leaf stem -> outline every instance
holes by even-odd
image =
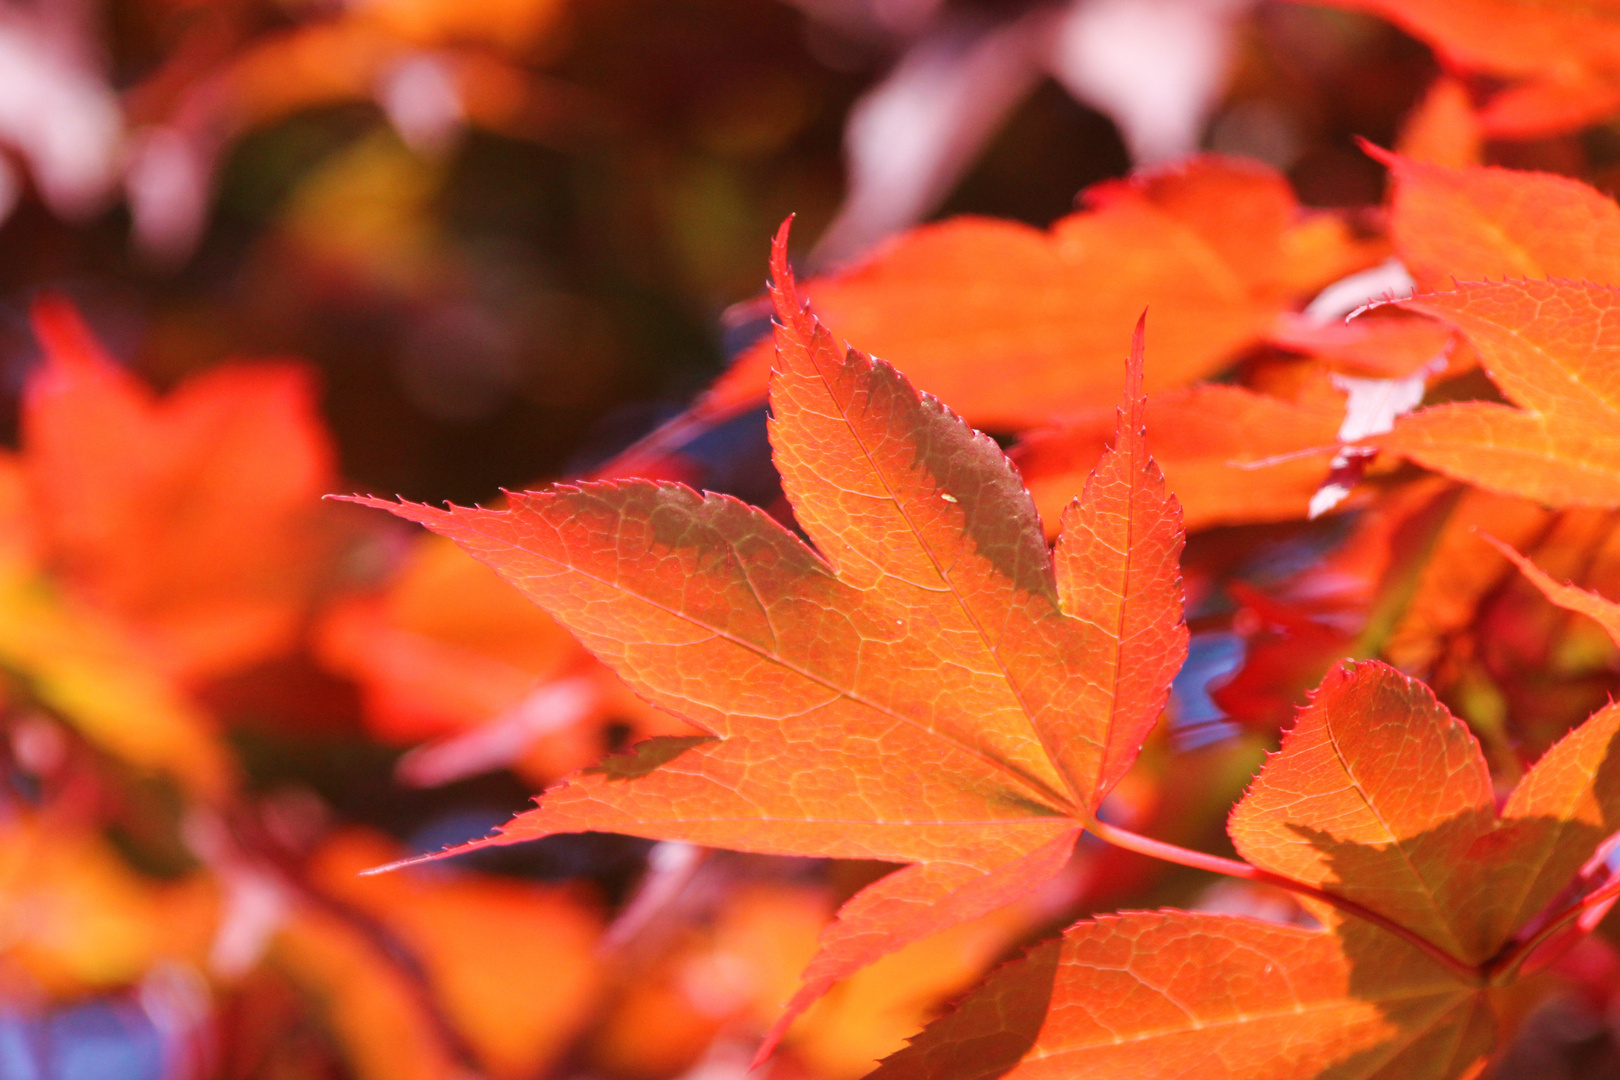
[[[1100,839],[1121,848],[1169,862],[1242,880],[1272,885],[1300,895],[1310,897],[1382,929],[1421,951],[1464,981],[1473,984],[1481,982],[1485,973],[1479,968],[1455,957],[1408,928],[1356,902],[1305,883],[1254,866],[1246,862],[1200,852],[1155,839],[1088,817],[1084,827]]]
[[[1533,952],[1591,908],[1620,895],[1620,878],[1616,878],[1578,900],[1548,920],[1546,924],[1524,941],[1511,945],[1485,965],[1484,972],[1492,982],[1501,983],[1511,980]]]

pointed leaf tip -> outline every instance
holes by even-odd
[[[376,876],[413,866],[425,864],[492,846],[498,846],[503,843],[502,834],[498,832],[489,836],[469,841],[431,853],[418,854],[359,871],[357,875],[363,877]]]
[[[1125,394],[1130,410],[1133,414],[1139,411],[1138,402],[1144,395],[1145,343],[1145,327],[1148,309],[1144,308],[1132,333],[1131,349],[1127,363],[1127,380]]]
[[[1361,136],[1355,136],[1354,139],[1359,148],[1371,158],[1388,168],[1392,168],[1401,160],[1401,156],[1392,151],[1382,147]]]
[[[40,293],[33,300],[30,311],[32,327],[49,364],[82,368],[110,362],[104,350],[93,334],[76,306],[63,294],[48,290]]]
[[[1494,547],[1515,566],[1548,601],[1557,606],[1595,620],[1616,644],[1620,646],[1620,605],[1595,592],[1581,588],[1570,581],[1560,583],[1530,559],[1505,542],[1483,531],[1476,531],[1479,537]]]
[[[792,293],[795,284],[794,277],[788,258],[788,247],[791,230],[795,215],[790,214],[781,224],[773,237],[770,264],[772,291],[784,289]]]

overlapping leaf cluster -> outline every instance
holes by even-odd
[[[1620,110],[1613,22],[1603,5],[1345,0],[1429,41],[1446,70],[1402,123],[1384,207],[1308,209],[1282,172],[1238,157],[1198,156],[1093,186],[1050,228],[958,217],[902,232],[850,267],[795,282],[783,230],[770,261],[773,326],[686,412],[587,477],[467,510],[367,499],[444,536],[318,500],[342,488],[310,368],[295,360],[228,361],[158,394],[112,358],[65,300],[37,300],[16,448],[0,461],[0,1067],[64,1072],[96,1023],[139,1016],[173,1076],[659,1080],[744,1073],[780,1080],[1031,1076],[1432,1078],[1520,1074],[1620,1007],[1617,859],[1620,710],[1620,366],[1620,207],[1577,179],[1479,165],[1482,159],[1550,162],[1601,185],[1606,129],[1568,134]],[[412,215],[466,130],[567,147],[606,112],[549,69],[573,4],[528,0],[474,9],[436,1],[267,10],[266,23],[167,2],[141,16],[183,45],[116,105],[137,142],[103,162],[125,172],[137,242],[150,258],[179,260],[197,243],[227,147],[312,107],[379,102],[400,138],[364,137],[278,216],[277,237],[315,280],[462,314],[476,256],[432,240]],[[714,436],[766,411],[779,498],[715,495]],[[740,111],[705,129],[706,153],[748,156],[773,117]],[[460,864],[415,855],[479,832],[534,790],[540,798]],[[10,115],[0,127],[53,213],[66,212],[40,146],[15,146]],[[663,166],[701,190],[727,188],[666,147]],[[351,186],[381,174],[393,193],[354,215]],[[605,337],[571,308],[564,339],[584,347]],[[718,240],[687,225],[663,230],[708,255]],[[0,47],[38,36],[32,23],[5,22]]]
[[[604,830],[775,854],[879,859],[907,864],[846,903],[757,1059],[763,1060],[792,1018],[839,979],[888,952],[1034,891],[1064,868],[1079,834],[1293,893],[1311,926],[1173,909],[1083,920],[994,975],[878,1070],[879,1077],[1102,1076],[1452,1077],[1473,1073],[1497,1041],[1491,996],[1517,979],[1526,961],[1600,917],[1615,892],[1589,863],[1620,822],[1620,709],[1604,707],[1543,752],[1502,801],[1478,738],[1419,682],[1376,660],[1332,668],[1230,815],[1229,834],[1241,862],[1169,846],[1111,824],[1104,799],[1130,769],[1187,654],[1180,581],[1181,516],[1144,439],[1143,330],[1139,323],[1114,439],[1062,516],[1049,553],[1035,504],[999,448],[883,362],[840,347],[806,306],[787,266],[785,226],[773,255],[774,359],[769,378],[772,447],[798,534],[738,501],[652,480],[605,480],[513,496],[504,510],[444,510],[372,501],[455,539],[547,609],[642,694],[707,734],[645,743],[555,788],[480,848],[565,832]],[[1610,288],[1546,275],[1592,268],[1614,205],[1566,181],[1389,160],[1397,175],[1395,244],[1421,283],[1443,272],[1533,274],[1398,301],[1461,332],[1457,348],[1407,378],[1466,377],[1474,358],[1513,404],[1449,402],[1376,424],[1367,443],[1340,446],[1335,466],[1387,450],[1490,490],[1554,504],[1608,504]],[[948,309],[956,283],[905,272],[916,253],[902,245],[823,293],[840,304],[893,305],[891,326],[917,330],[919,356],[975,314],[920,316],[921,300]],[[1459,506],[1427,480],[1394,476],[1383,485],[1394,516],[1407,487],[1429,508],[1427,556]],[[1617,627],[1611,603],[1556,584],[1508,548],[1552,599]],[[1526,206],[1539,196],[1600,227],[1548,237]],[[1434,344],[1437,325],[1375,312],[1372,334]],[[1006,240],[963,230],[916,240],[986,253]],[[1401,574],[1402,622],[1424,589],[1422,568]],[[1410,555],[1385,536],[1385,560]],[[1359,651],[1338,639],[1324,655]]]

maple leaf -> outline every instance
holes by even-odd
[[[1400,419],[1390,433],[1376,437],[1376,445],[1448,475],[1500,493],[1521,495],[1553,506],[1620,505],[1620,384],[1614,373],[1620,370],[1620,293],[1608,286],[1552,280],[1463,285],[1454,291],[1400,301],[1401,306],[1449,321],[1467,336],[1479,354],[1481,364],[1505,396],[1519,408],[1491,402],[1466,402],[1437,405]]]
[[[1183,1077],[1307,1080],[1327,1076],[1371,1080],[1410,1080],[1457,1076],[1489,1046],[1490,1020],[1475,990],[1399,939],[1365,931],[1346,936],[1230,916],[1166,911],[1129,913],[1083,922],[1003,968],[873,1073],[869,1080],[991,1080],[1056,1080],[1073,1076],[1166,1080]]]
[[[1503,948],[1561,891],[1620,819],[1620,759],[1614,755],[1620,707],[1605,708],[1551,749],[1525,776],[1498,814],[1489,774],[1473,735],[1416,682],[1375,661],[1333,671],[1231,815],[1230,832],[1240,852],[1262,871],[1316,887],[1327,897],[1360,905],[1380,926],[1315,903],[1327,928],[1310,930],[1235,917],[1181,912],[1136,913],[1082,922],[999,972],[875,1073],[875,1079],[1014,1077],[1337,1077],[1442,1080],[1468,1075],[1491,1046],[1494,1026],[1484,996],[1487,970],[1507,956]]]
[[[21,463],[29,482],[45,559],[75,592],[140,633],[166,668],[182,675],[218,674],[289,646],[322,553],[317,499],[332,481],[332,451],[315,411],[313,382],[306,367],[292,363],[226,364],[189,379],[161,400],[106,355],[67,301],[47,297],[36,303],[35,323],[46,361],[28,382],[23,401]]]
[[[1186,652],[1179,579],[1180,511],[1142,445],[1142,333],[1138,325],[1115,445],[1065,516],[1055,553],[1048,553],[1034,506],[1001,451],[884,363],[841,349],[802,305],[786,261],[786,225],[772,250],[778,353],[771,384],[771,437],[785,492],[814,549],[766,515],[731,498],[648,481],[596,482],[510,496],[508,510],[446,509],[362,499],[450,536],[540,603],[642,694],[713,737],[651,740],[555,788],[487,843],[510,843],[560,832],[603,830],[769,853],[879,859],[912,864],[856,895],[829,930],[782,1025],[837,979],[902,945],[1001,906],[1059,870],[1099,801],[1133,762]]]
[[[1439,703],[1427,687],[1378,662],[1365,662],[1331,671],[1229,821],[1238,852],[1256,866],[1352,900],[1471,965],[1487,962],[1566,885],[1602,839],[1620,825],[1620,758],[1610,759],[1620,726],[1620,707],[1606,707],[1550,749],[1522,779],[1499,813],[1487,764],[1472,733]]]
[[[1490,167],[1453,168],[1418,161],[1363,143],[1365,149],[1390,169],[1390,232],[1400,259],[1425,290],[1445,289],[1455,279],[1467,281],[1553,277],[1597,281],[1610,280],[1620,257],[1620,206],[1590,186],[1563,176]]]
[[[814,307],[834,332],[893,362],[980,427],[1016,430],[1117,397],[1123,385],[1115,363],[1115,331],[1148,306],[1154,312],[1155,362],[1147,378],[1150,390],[1184,384],[1217,371],[1264,334],[1271,317],[1305,293],[1378,260],[1373,247],[1352,241],[1342,221],[1328,215],[1304,216],[1284,177],[1253,162],[1206,157],[1088,189],[1082,211],[1064,218],[1045,233],[1011,222],[967,217],[923,227],[890,241],[855,269],[805,284]],[[694,411],[715,418],[753,406],[764,396],[771,354],[766,344],[740,358]]]

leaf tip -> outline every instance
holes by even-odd
[[[1380,146],[1361,136],[1355,136],[1354,140],[1359,148],[1370,157],[1387,168],[1393,170],[1404,160],[1401,155]]]
[[[63,368],[86,369],[110,362],[76,305],[65,295],[53,290],[43,290],[35,296],[29,308],[32,328],[49,364]]]
[[[1127,363],[1126,397],[1133,406],[1143,395],[1145,359],[1145,328],[1148,308],[1144,307],[1133,330],[1130,353]]]
[[[775,1051],[783,1036],[784,1031],[780,1029],[784,1026],[779,1023],[763,1038],[758,1048],[747,1066],[747,1071],[751,1073],[765,1065]]]
[[[511,842],[500,831],[488,836],[469,841],[438,851],[411,856],[359,871],[356,876],[366,877],[376,876],[414,866],[421,865],[489,847]]]
[[[773,292],[786,292],[792,295],[795,291],[795,279],[788,257],[788,248],[792,226],[796,215],[790,214],[783,221],[774,234],[771,246],[770,267],[770,284]]]

